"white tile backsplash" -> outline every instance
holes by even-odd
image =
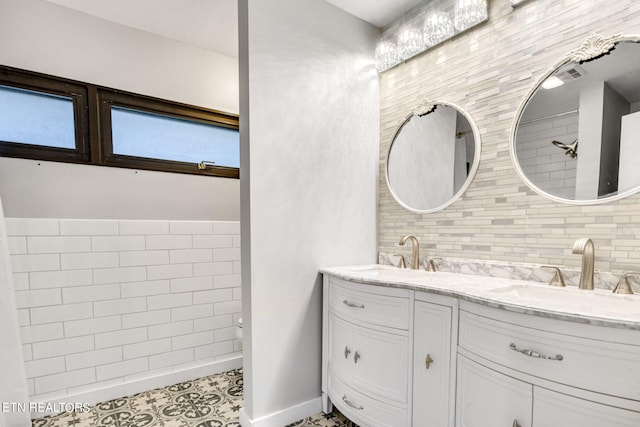
[[[32,396],[56,395],[94,389],[201,365],[203,360],[237,356],[234,321],[242,314],[239,296],[239,222],[51,219],[7,218],[22,340]],[[214,303],[219,313],[214,317]]]
[[[93,284],[92,270],[86,269],[81,270],[71,270],[53,271],[29,273],[29,286],[31,289],[52,288],[60,287],[79,286],[89,285]]]
[[[119,257],[117,252],[96,253],[88,252],[85,253],[63,254],[61,256],[61,268],[64,270],[68,270],[92,268],[92,269],[99,268],[119,267]]]
[[[188,348],[186,349],[169,352],[166,352],[161,354],[155,355],[149,357],[149,369],[156,369],[169,366],[173,366],[183,364],[194,360],[194,348]]]
[[[190,277],[191,278],[171,279],[170,284],[171,293],[175,293],[189,291],[197,291],[213,289],[213,276],[207,275],[208,276]]]
[[[32,254],[45,253],[70,253],[87,252],[91,250],[91,241],[89,237],[85,236],[31,236],[27,238],[28,252]]]
[[[60,220],[60,234],[68,236],[78,235],[85,236],[112,235],[118,235],[119,233],[117,220],[92,220],[70,219]]]
[[[92,249],[94,252],[129,251],[143,250],[146,248],[145,237],[139,235],[137,236],[93,236],[91,239]]]
[[[172,311],[172,321],[176,322],[184,320],[192,319],[196,319],[213,316],[214,312],[214,308],[213,304],[198,304],[199,302],[195,300],[194,305],[184,307],[174,308],[170,311]]]

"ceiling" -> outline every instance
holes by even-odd
[[[237,0],[68,0],[46,0],[54,3],[114,22],[229,56],[238,57]],[[325,0],[328,2],[378,27],[383,27],[421,2],[423,0]]]

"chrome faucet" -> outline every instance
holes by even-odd
[[[399,245],[404,246],[407,240],[411,240],[412,244],[412,252],[411,269],[419,269],[419,244],[417,238],[413,235],[406,235],[399,240]]]
[[[581,289],[594,290],[594,257],[595,249],[592,240],[587,238],[583,238],[575,241],[572,251],[573,254],[582,254],[582,262],[579,283],[579,288]]]

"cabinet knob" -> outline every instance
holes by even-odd
[[[361,356],[358,352],[359,351],[355,351],[354,358],[354,364],[355,362],[357,365],[358,360],[362,357]]]
[[[345,346],[344,353],[344,354],[346,360],[351,352],[351,350],[347,347],[349,346]]]
[[[521,427],[517,420],[514,420],[512,427]]]
[[[434,361],[430,355],[431,354],[427,354],[425,361],[426,368],[427,370],[431,367],[430,366]]]

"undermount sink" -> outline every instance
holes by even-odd
[[[513,297],[553,304],[560,304],[569,307],[580,308],[597,307],[602,310],[621,313],[628,311],[640,312],[640,297],[627,295],[616,295],[604,290],[593,291],[589,290],[582,290],[575,288],[563,288],[521,285],[514,285],[494,289],[489,291],[498,298],[502,297]]]

